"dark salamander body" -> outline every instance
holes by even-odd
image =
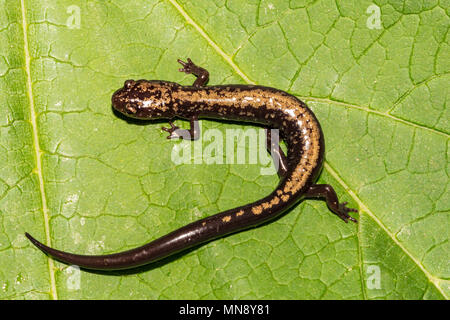
[[[314,115],[303,102],[295,97],[277,89],[253,85],[239,85],[205,86],[209,76],[206,70],[195,65],[189,58],[188,62],[178,61],[185,67],[179,70],[196,75],[197,79],[192,86],[183,86],[176,83],[163,81],[127,80],[122,88],[116,91],[112,97],[112,106],[118,111],[127,116],[139,119],[174,119],[175,117],[189,120],[192,127],[188,130],[181,130],[170,122],[171,128],[162,128],[169,133],[168,138],[197,139],[199,134],[198,118],[235,120],[260,124],[272,129],[277,129],[287,144],[287,158],[271,134],[272,130],[267,130],[267,148],[271,153],[278,169],[280,180],[278,187],[270,194],[258,201],[196,221],[138,248],[115,254],[94,256],[72,254],[51,248],[39,242],[27,233],[26,236],[41,250],[58,260],[87,269],[106,270],[128,269],[150,263],[212,239],[255,226],[275,218],[304,198],[324,198],[330,210],[346,222],[350,220],[356,222],[347,212],[357,210],[346,207],[346,202],[340,204],[332,186],[314,184],[321,169],[324,155],[324,138],[319,123]]]

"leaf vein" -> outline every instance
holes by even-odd
[[[184,9],[183,7],[178,4],[176,0],[168,0],[175,8],[185,19],[188,23],[192,25],[208,43],[214,50],[216,50],[219,55],[234,69],[237,74],[243,78],[246,82],[254,84],[254,82],[247,77],[233,61],[230,56],[227,55],[209,36],[200,26],[200,25],[195,22]]]
[[[46,236],[46,241],[47,245],[51,246],[50,228],[49,217],[42,170],[42,164],[41,160],[42,152],[40,148],[38,127],[37,126],[37,114],[35,108],[32,84],[30,63],[31,59],[28,46],[28,26],[26,16],[25,0],[21,0],[22,25],[23,33],[23,42],[25,63],[26,81],[27,81],[26,86],[30,109],[30,120],[32,128],[33,140],[35,154],[36,164],[35,172],[38,176],[40,193],[41,197],[41,202],[44,219],[44,225]],[[50,294],[53,299],[58,299],[54,270],[53,260],[48,257],[48,263],[50,282]]]

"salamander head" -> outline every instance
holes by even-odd
[[[172,91],[177,85],[176,83],[153,80],[152,81],[144,80],[140,80],[136,81],[132,80],[126,80],[123,87],[115,92],[112,97],[112,105],[115,110],[129,117],[144,119],[149,119],[172,118],[173,114],[170,107],[172,100]]]

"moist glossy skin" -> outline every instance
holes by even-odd
[[[176,117],[189,120],[191,124],[191,130],[182,130],[170,123],[172,128],[162,128],[169,133],[168,138],[196,139],[199,133],[196,120],[204,118],[236,120],[261,124],[272,129],[278,129],[287,144],[288,152],[287,158],[268,132],[267,147],[270,151],[276,163],[279,162],[278,171],[280,182],[276,189],[261,200],[216,214],[189,224],[141,247],[117,254],[94,256],[72,254],[47,247],[26,233],[26,236],[38,247],[46,253],[61,261],[89,269],[106,270],[126,269],[144,265],[221,236],[256,226],[264,222],[275,218],[304,198],[324,198],[330,210],[346,222],[350,220],[356,222],[348,213],[355,210],[346,207],[346,203],[339,203],[336,194],[331,186],[313,184],[321,170],[324,153],[324,137],[319,123],[309,108],[299,99],[280,90],[261,86],[243,85],[204,86],[208,79],[208,71],[189,62],[178,61],[185,67],[179,71],[193,74],[198,77],[193,86],[182,86],[176,83],[164,81],[128,80],[124,83],[124,87],[116,91],[112,97],[112,105],[116,110],[129,117],[146,120],[153,119],[172,119]]]

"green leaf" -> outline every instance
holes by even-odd
[[[191,1],[187,0],[141,1],[0,1],[0,299],[136,298],[147,299],[201,298],[342,299],[446,299],[450,296],[449,233],[449,100],[450,66],[449,1],[335,0]],[[342,199],[360,210],[358,225],[342,223],[321,201],[305,201],[273,223],[217,240],[134,273],[100,274],[78,270],[47,258],[23,237],[26,231],[53,247],[77,253],[92,254],[112,253],[136,247],[195,220],[261,198],[275,188],[279,178],[260,174],[261,165],[206,164],[194,156],[199,163],[176,165],[170,157],[181,142],[167,140],[158,123],[128,122],[112,113],[110,96],[128,78],[164,79],[190,85],[194,79],[177,71],[176,59],[188,57],[211,72],[210,84],[235,83],[255,83],[283,89],[307,102],[322,124],[326,141],[326,162],[319,182],[333,184]],[[203,130],[240,128],[244,126],[202,120]]]

